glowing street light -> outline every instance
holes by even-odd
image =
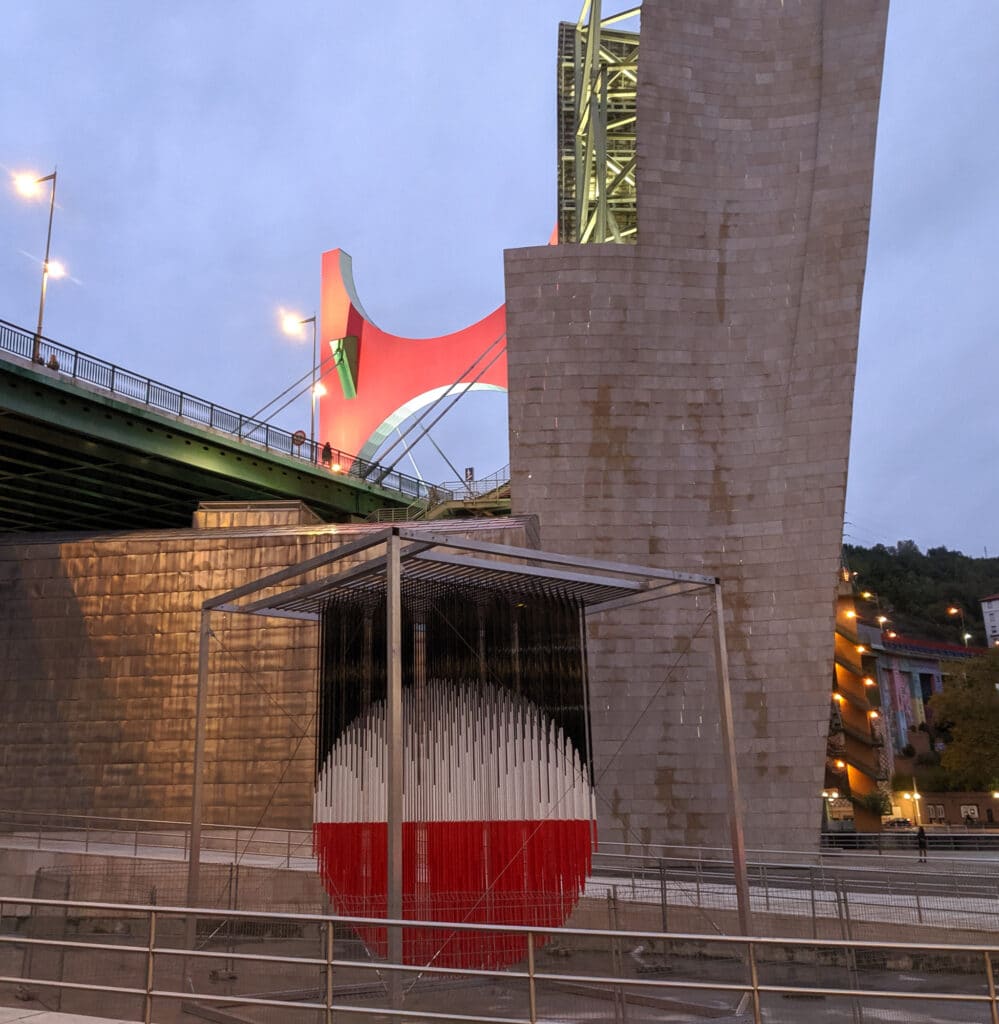
[[[29,198],[36,198],[41,192],[41,188],[40,181],[33,174],[23,173],[15,173],[12,178],[15,189],[22,197]]]
[[[55,168],[51,174],[40,177],[27,173],[17,173],[12,176],[15,190],[23,197],[31,199],[39,197],[42,192],[42,185],[47,182],[51,182],[48,226],[45,253],[42,269],[41,291],[37,327],[33,342],[32,361],[36,363],[42,362],[40,350],[48,276],[55,278],[64,277],[66,272],[62,264],[50,262],[50,248],[57,181],[57,172]]]
[[[316,461],[315,428],[315,409],[316,399],[326,393],[324,386],[317,382],[317,318],[315,314],[306,318],[300,318],[297,314],[282,310],[281,317],[281,326],[284,333],[289,336],[301,338],[303,334],[303,328],[308,324],[312,324],[312,335],[313,347],[310,398],[310,434],[311,456],[312,460]]]
[[[915,820],[917,826],[921,824],[920,806],[919,801],[923,798],[915,784],[915,779],[913,779],[913,792],[905,792],[902,794],[904,799],[913,803],[913,813]]]
[[[965,646],[968,647],[972,634],[967,632],[963,608],[953,605],[947,608],[947,614],[951,616],[960,616],[962,638]]]

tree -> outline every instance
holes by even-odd
[[[928,705],[938,730],[948,730],[951,738],[942,757],[942,765],[954,783],[967,790],[984,790],[999,774],[999,649],[968,661],[949,678],[943,692],[933,696]]]
[[[980,643],[984,637],[979,598],[999,591],[999,558],[974,558],[943,547],[930,548],[924,555],[912,540],[901,540],[892,546],[877,545],[872,548],[844,545],[844,556],[849,569],[857,571],[857,582],[861,591],[871,591],[875,596],[877,612],[869,609],[869,615],[886,614],[896,632],[946,641],[961,646],[962,620],[948,614],[948,608],[957,605],[964,611],[963,625],[973,634],[973,642]]]

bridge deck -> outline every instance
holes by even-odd
[[[40,363],[31,362],[32,334],[0,320],[0,531],[127,529],[188,526],[199,501],[302,500],[326,521],[349,521],[383,508],[403,508],[426,499],[424,482],[337,452],[326,466],[314,446],[299,444],[290,433],[42,338]]]

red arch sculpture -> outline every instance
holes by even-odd
[[[505,305],[483,319],[455,333],[424,339],[405,338],[392,335],[375,326],[362,308],[353,283],[350,256],[339,248],[322,253],[320,333],[325,394],[319,400],[319,425],[317,436],[322,444],[328,441],[334,449],[370,458],[397,425],[460,380],[476,389],[507,390],[507,374]]]

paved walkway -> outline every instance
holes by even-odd
[[[43,1010],[0,1007],[0,1024],[11,1024],[25,1022],[29,1024],[134,1024],[134,1022],[119,1019],[98,1018],[69,1013],[65,1013]]]

